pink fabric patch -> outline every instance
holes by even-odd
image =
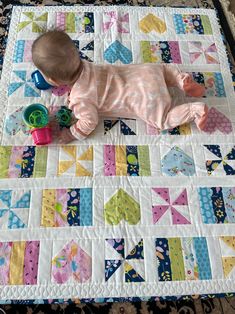
[[[104,14],[103,31],[106,32],[115,25],[117,28],[118,33],[129,33],[129,15],[128,13],[124,14],[120,13],[119,16],[116,11],[111,11],[109,12],[105,12]]]
[[[173,63],[177,64],[181,64],[182,63],[181,58],[179,47],[179,43],[176,41],[169,41],[169,45],[171,53],[171,58],[172,56]]]
[[[201,55],[203,53],[199,52],[194,52],[189,54],[190,56],[190,62],[193,63],[194,63],[194,61],[198,59]]]
[[[27,242],[26,243],[25,251],[24,268],[24,273],[23,278],[24,284],[29,285],[37,284],[38,265],[39,253],[40,242],[38,241],[29,241]]]
[[[62,208],[60,212],[55,211],[55,222],[56,226],[62,227],[68,225],[66,215],[67,217],[67,205],[68,197],[67,189],[60,189],[56,190],[56,203],[58,203]]]
[[[158,206],[154,206],[152,207],[153,217],[153,222],[154,224],[158,222],[160,218],[164,215],[169,208],[169,205],[156,205]]]
[[[7,285],[9,281],[9,274],[10,262],[10,258],[12,246],[12,242],[1,242],[0,245],[0,285]]]
[[[57,27],[61,30],[65,30],[65,14],[66,13],[58,12],[56,16],[56,23]]]
[[[116,175],[115,158],[115,146],[113,145],[105,145],[104,148],[104,165],[105,163],[104,170],[104,175],[107,176],[114,176]]]
[[[226,134],[228,134],[232,132],[232,124],[230,120],[222,113],[218,110],[213,107],[212,106],[209,110],[208,115],[208,119],[205,127],[203,131],[208,133],[210,134],[218,130],[223,133]]]
[[[32,60],[32,54],[31,50],[33,42],[32,40],[26,40],[25,42],[24,57],[24,61],[27,62],[31,62]]]
[[[171,207],[171,212],[172,216],[173,224],[190,224],[190,222],[182,215],[173,207]]]
[[[9,178],[16,178],[20,177],[21,172],[22,160],[22,156],[24,151],[24,147],[18,146],[13,146],[12,149],[12,153],[10,159],[9,166],[9,170],[8,174]]]
[[[65,213],[67,212],[67,204],[69,196],[67,192],[67,189],[57,189],[56,192],[56,201],[62,205],[62,212]]]
[[[173,202],[173,204],[170,198],[170,192],[169,188],[152,188],[152,190],[160,196],[167,204],[159,205],[153,205],[152,208],[153,219],[153,223],[157,223],[166,212],[167,210],[171,210],[172,220],[173,224],[190,224],[190,221],[186,218],[174,207],[171,205],[180,206],[187,206],[188,204],[188,200],[187,193],[186,189],[183,190]]]
[[[167,188],[153,188],[152,190],[156,192],[160,197],[161,195],[161,198],[165,200],[168,204],[170,204],[170,200],[169,189]]]
[[[77,245],[73,240],[67,244],[52,261],[52,275],[55,281],[60,284],[67,282],[71,275],[76,281],[81,283],[87,281],[91,277],[92,271],[92,260],[90,256]]]
[[[188,205],[188,203],[187,192],[185,188],[182,192],[173,203],[172,205]]]

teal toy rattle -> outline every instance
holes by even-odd
[[[51,130],[48,126],[49,120],[49,114],[48,110],[44,105],[40,104],[32,104],[25,108],[23,112],[23,120],[26,125],[30,127],[32,136],[35,144],[38,145],[45,145],[51,143],[52,139]]]

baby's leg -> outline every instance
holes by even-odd
[[[195,122],[198,128],[198,129],[203,130],[205,126],[207,120],[208,112],[208,108],[206,104],[200,102],[196,102],[194,103],[188,103],[177,106],[173,108],[168,112],[165,120],[162,124],[162,128],[164,129],[168,129],[193,121]]]
[[[181,89],[183,91],[189,96],[196,97],[201,97],[204,95],[205,91],[205,87],[198,83],[194,81],[191,75],[190,74],[181,72],[178,67],[174,65],[170,65],[166,64],[165,66],[164,64],[164,74],[166,83],[168,87],[177,87]]]

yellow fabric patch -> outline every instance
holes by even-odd
[[[55,227],[54,214],[56,202],[56,194],[55,196],[56,190],[50,189],[46,190],[43,190],[43,195],[42,210],[41,225],[47,227]]]
[[[224,236],[220,237],[223,242],[228,246],[234,250],[235,250],[235,237],[229,236]]]
[[[79,156],[78,160],[87,160],[92,161],[93,159],[93,147],[91,147],[93,146],[89,147],[89,149],[85,151],[82,155]]]
[[[235,265],[235,257],[233,256],[229,257],[222,257],[223,269],[225,277],[226,279],[234,267]]]
[[[78,162],[76,164],[76,176],[90,176],[93,175]]]
[[[116,175],[119,176],[127,176],[127,166],[126,151],[126,147],[122,145],[117,145],[115,149],[116,163]]]
[[[148,33],[154,30],[155,31],[158,33],[164,33],[166,30],[166,25],[164,21],[154,15],[155,14],[150,13],[142,19],[140,20],[139,25],[140,28],[142,32],[147,33]]]
[[[92,146],[88,147],[85,151],[78,156],[77,147],[75,146],[62,146],[61,149],[70,156],[72,160],[63,160],[59,161],[58,173],[58,177],[59,176],[63,174],[67,171],[73,166],[75,165],[75,170],[74,168],[75,176],[92,176],[92,175],[91,171],[86,168],[86,164],[90,169],[91,163],[93,160],[93,148]]]
[[[25,242],[14,242],[12,248],[11,253],[10,264],[9,283],[11,285],[23,285],[24,258],[25,252]]]

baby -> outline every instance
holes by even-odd
[[[208,109],[204,102],[195,102],[182,104],[174,107],[167,87],[177,87],[183,91],[187,95],[195,97],[202,97],[205,91],[204,87],[194,81],[189,74],[180,72],[177,66],[164,64],[141,64],[117,66],[115,65],[98,65],[81,60],[77,48],[71,39],[65,32],[54,30],[45,33],[35,40],[32,47],[32,58],[35,65],[42,73],[47,82],[54,86],[67,85],[71,88],[68,105],[78,120],[68,129],[63,129],[60,136],[60,143],[68,143],[76,139],[81,140],[85,139],[97,126],[100,115],[107,117],[140,118],[151,126],[159,130],[169,129],[188,122],[194,121],[199,129],[203,129],[207,119]]]

